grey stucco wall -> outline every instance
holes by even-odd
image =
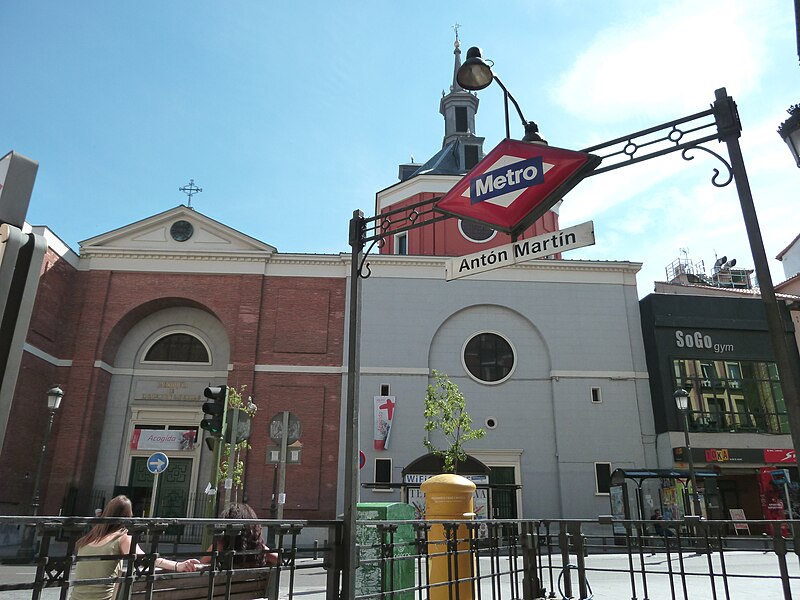
[[[450,282],[431,277],[391,276],[391,268],[383,267],[363,283],[361,332],[360,445],[368,458],[360,479],[373,482],[375,457],[393,459],[393,482],[399,482],[402,468],[426,452],[421,442],[424,434],[423,401],[431,368],[447,373],[465,395],[475,428],[484,426],[487,417],[493,417],[498,425],[482,439],[470,443],[469,449],[477,451],[520,450],[521,516],[529,518],[592,517],[609,512],[608,496],[595,494],[595,462],[610,462],[613,467],[656,466],[655,442],[635,283],[621,279],[598,283],[594,279],[548,273],[548,282],[535,273],[527,281],[517,273],[508,280],[467,279]],[[490,330],[507,338],[515,351],[515,368],[509,380],[492,386],[475,381],[464,369],[461,356],[464,343],[476,333]],[[373,397],[379,394],[381,384],[389,384],[397,402],[389,450],[373,450]],[[363,501],[399,500],[399,492],[377,492],[361,489]],[[591,403],[591,387],[600,387],[603,402]],[[556,261],[547,261],[550,270]]]

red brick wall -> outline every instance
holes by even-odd
[[[99,359],[112,366],[120,343],[131,327],[148,314],[172,306],[189,306],[203,309],[218,317],[229,336],[233,369],[227,383],[238,388],[245,383],[260,407],[255,423],[254,448],[248,458],[248,493],[254,505],[269,507],[273,467],[266,464],[266,425],[274,412],[290,405],[304,423],[304,464],[295,469],[303,473],[299,507],[292,509],[303,518],[334,518],[341,374],[255,373],[255,364],[342,366],[342,357],[345,281],[337,278],[265,277],[250,275],[210,275],[93,271],[76,273],[63,321],[73,325],[76,331],[72,345],[56,357],[73,359],[63,382],[66,395],[52,441],[53,462],[45,510],[57,513],[70,489],[77,490],[76,512],[87,512],[104,420],[111,374],[93,364]],[[287,506],[286,517],[294,516]]]
[[[437,223],[431,226],[408,231],[408,255],[438,256],[462,256],[490,248],[507,244],[511,242],[510,236],[499,232],[489,241],[484,243],[476,243],[466,239],[459,230],[458,218],[454,217]],[[517,239],[523,239],[558,230],[558,216],[555,212],[549,211],[521,234]],[[393,210],[425,200],[433,198],[441,194],[421,193],[392,205],[388,210]],[[380,254],[394,254],[394,240],[391,236],[380,250]],[[393,217],[395,221],[399,218]]]
[[[34,490],[34,481],[42,450],[49,414],[47,403],[47,392],[54,383],[64,386],[68,376],[68,369],[58,367],[25,351],[23,354],[0,460],[0,511],[4,514],[30,514]],[[28,343],[56,358],[70,359],[68,349],[74,336],[75,326],[66,319],[73,296],[77,271],[49,248],[43,260],[41,275],[27,337]],[[61,410],[55,414],[52,432],[43,464],[39,497],[46,498],[50,469],[54,453],[54,441],[59,434]]]

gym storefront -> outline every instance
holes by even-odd
[[[763,308],[760,299],[664,294],[651,294],[640,301],[643,334],[649,374],[660,467],[686,469],[689,465],[684,427],[688,432],[693,461],[696,469],[713,470],[720,476],[699,485],[708,518],[729,519],[733,513],[748,519],[775,519],[787,514],[794,482],[798,479],[784,400]],[[677,408],[675,392],[680,389],[687,390],[689,403],[685,413]],[[787,486],[772,484],[770,472],[785,469],[788,476]],[[787,332],[791,345],[795,347],[793,332]]]

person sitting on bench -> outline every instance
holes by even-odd
[[[109,578],[107,583],[73,586],[70,597],[71,600],[110,600],[116,596],[116,582],[110,578],[121,576],[121,558],[131,552],[132,537],[122,523],[105,522],[94,525],[87,534],[78,540],[76,544],[78,561],[76,561],[75,580],[98,579]],[[118,495],[110,500],[99,516],[103,518],[133,518],[132,502],[125,495]],[[199,562],[196,558],[182,561],[174,561],[160,557],[156,559],[155,565],[168,571],[181,572],[195,571]],[[113,559],[88,560],[88,557],[119,556]],[[138,544],[135,549],[135,554],[145,554]]]
[[[234,558],[234,567],[252,568],[278,565],[278,552],[270,552],[270,548],[265,543],[262,536],[262,528],[259,523],[248,524],[242,532],[237,535],[233,541],[233,548],[230,548],[230,540],[228,536],[218,537],[206,552],[235,550],[237,554]],[[251,507],[245,503],[233,503],[220,515],[220,519],[242,519],[255,520],[259,518]],[[212,558],[210,554],[201,558],[202,563],[211,563]],[[244,553],[239,555],[239,551]]]

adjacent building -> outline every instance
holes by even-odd
[[[723,259],[710,276],[691,268],[689,261],[676,261],[681,268],[668,269],[672,281],[656,284],[654,292],[641,300],[641,317],[653,405],[659,465],[664,468],[687,469],[688,451],[684,431],[687,426],[695,469],[716,474],[716,477],[701,478],[697,484],[706,516],[719,519],[740,518],[757,519],[784,518],[784,511],[776,505],[786,503],[784,490],[773,484],[772,472],[787,470],[790,481],[798,481],[796,461],[786,414],[786,402],[781,387],[762,301],[750,283],[749,271],[733,268]],[[673,480],[665,480],[654,492],[664,508],[674,514],[685,513],[687,503],[681,492],[687,489]],[[690,396],[686,424],[673,396],[678,389],[685,389]],[[800,298],[786,294],[778,294],[783,309]],[[793,330],[784,332],[795,349]]]

